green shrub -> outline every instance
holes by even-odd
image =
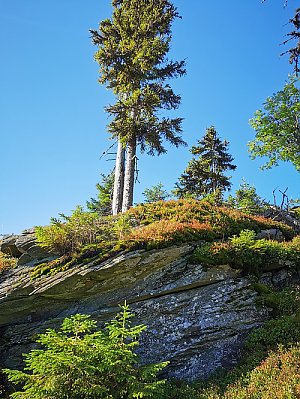
[[[281,290],[275,290],[263,284],[254,283],[253,287],[259,294],[258,303],[264,306],[272,308],[274,317],[278,316],[293,315],[297,314],[300,310],[300,293],[298,287],[292,287],[285,288]]]
[[[280,242],[263,239],[255,240],[255,231],[245,230],[238,236],[231,237],[227,242],[215,242],[211,244],[206,244],[197,248],[192,258],[192,261],[202,263],[205,265],[213,265],[228,264],[234,268],[240,268],[246,273],[260,274],[263,271],[286,264],[290,262],[296,267],[300,267],[300,248],[298,244],[298,238],[290,242]]]
[[[39,226],[35,230],[38,242],[42,246],[59,255],[64,255],[76,252],[85,245],[92,244],[114,239],[114,234],[110,226],[111,221],[110,218],[101,217],[96,213],[84,212],[82,207],[77,207],[70,216],[61,215],[61,219],[52,219],[50,226],[43,227]]]
[[[297,318],[293,315],[286,315],[276,319],[272,319],[268,321],[261,327],[255,330],[250,334],[246,344],[245,348],[249,353],[258,352],[265,354],[272,349],[276,349],[277,345],[281,344],[286,347],[299,341],[300,341],[300,323]]]
[[[88,315],[76,315],[65,319],[59,331],[49,329],[46,333],[39,336],[37,342],[43,345],[46,349],[36,349],[24,355],[26,366],[23,371],[5,369],[8,379],[15,384],[23,384],[23,389],[12,394],[13,399],[43,399],[50,398],[87,399],[160,398],[160,393],[165,380],[157,380],[157,373],[165,367],[167,363],[139,367],[137,355],[133,351],[138,344],[139,335],[146,329],[144,325],[132,326],[130,320],[132,316],[126,303],[119,314],[101,330],[96,331],[96,322],[90,319]]]
[[[119,240],[121,240],[128,234],[129,234],[132,228],[130,222],[130,218],[128,214],[119,214],[114,220],[112,224],[112,229],[114,233],[115,233]]]
[[[300,219],[300,206],[296,207],[298,208],[293,209],[293,212],[296,218]]]
[[[275,351],[270,353],[266,359],[247,376],[247,382],[243,381],[239,381],[231,386],[229,386],[225,393],[219,398],[228,399],[298,399],[300,394],[300,376],[299,372],[300,364],[300,347],[298,343],[297,345],[287,349],[280,347]]]
[[[178,381],[173,381],[169,382],[166,382],[165,387],[164,385],[164,390],[160,399],[196,399],[200,398],[199,396],[199,392],[193,385]]]
[[[295,250],[300,250],[300,235],[296,235],[298,236],[295,236],[292,240],[290,244],[291,247],[297,249]]]

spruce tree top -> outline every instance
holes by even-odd
[[[180,198],[189,197],[200,199],[210,194],[221,196],[224,191],[229,190],[231,186],[230,177],[225,175],[225,172],[229,170],[235,170],[236,166],[232,164],[233,158],[228,152],[228,141],[223,141],[219,138],[215,128],[212,126],[206,130],[206,132],[203,138],[197,142],[197,146],[193,146],[190,150],[192,154],[197,156],[192,158],[184,172],[179,178],[179,180],[174,191],[175,195]]]
[[[182,118],[169,119],[158,115],[158,109],[174,109],[178,107],[181,99],[166,82],[167,79],[185,74],[185,62],[168,60],[166,56],[170,48],[171,36],[171,25],[175,18],[179,17],[176,8],[167,0],[112,0],[113,12],[112,18],[102,21],[99,26],[99,31],[91,30],[93,42],[99,47],[94,57],[100,66],[100,83],[104,84],[113,91],[117,99],[116,103],[105,108],[114,118],[108,126],[108,130],[114,137],[118,137],[125,143],[135,138],[143,151],[147,147],[150,153],[156,152],[161,153],[166,152],[161,140],[166,139],[177,146],[184,143],[180,136]]]
[[[191,148],[191,153],[194,155],[200,155],[203,160],[209,161],[215,172],[220,172],[224,170],[235,170],[236,166],[232,164],[233,158],[228,152],[228,148],[229,142],[225,140],[223,142],[218,136],[217,132],[214,126],[210,126],[212,127],[207,128],[204,137],[200,140],[197,141],[198,145]]]

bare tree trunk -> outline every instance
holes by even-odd
[[[115,171],[114,184],[113,194],[112,209],[112,214],[115,215],[122,211],[122,206],[123,193],[124,183],[124,172],[125,154],[125,150],[120,140],[118,140],[118,146],[117,151]]]
[[[127,211],[133,204],[133,196],[134,180],[135,174],[136,154],[136,138],[131,139],[127,144],[125,171],[124,184],[123,197],[122,212]]]

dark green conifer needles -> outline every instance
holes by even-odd
[[[190,196],[199,199],[204,197],[209,194],[217,194],[230,189],[231,185],[230,178],[223,173],[229,170],[235,170],[236,166],[232,164],[233,158],[228,152],[228,142],[224,141],[222,142],[213,126],[208,128],[202,140],[198,141],[198,145],[192,147],[190,151],[194,155],[199,156],[196,158],[192,158],[183,174],[181,176],[175,190],[175,195],[181,198]]]
[[[91,30],[93,42],[99,47],[94,57],[100,66],[100,82],[112,90],[116,97],[116,103],[106,107],[106,111],[113,117],[107,128],[113,137],[118,138],[127,149],[125,169],[120,168],[120,173],[124,173],[124,185],[120,181],[119,190],[123,190],[123,212],[132,205],[136,151],[137,144],[141,147],[142,151],[147,150],[150,155],[167,152],[163,144],[164,139],[177,146],[185,143],[181,137],[181,126],[182,118],[168,118],[158,113],[162,109],[170,110],[178,107],[181,99],[166,82],[170,78],[181,76],[185,74],[185,62],[168,60],[166,56],[170,48],[171,36],[171,23],[179,16],[173,4],[167,0],[113,0],[113,18],[102,21],[99,26],[99,31]]]

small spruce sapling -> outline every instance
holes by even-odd
[[[157,373],[166,366],[167,362],[153,365],[139,366],[137,356],[134,351],[141,333],[147,328],[143,325],[132,326],[131,321],[133,316],[125,302],[116,317],[101,330],[96,330],[96,321],[90,319],[89,315],[76,314],[64,320],[59,331],[49,329],[37,339],[38,343],[43,345],[46,349],[35,349],[24,355],[26,365],[23,371],[4,369],[9,381],[15,384],[23,384],[22,390],[15,392],[10,396],[14,399],[48,399],[53,398],[84,399],[159,398],[164,381],[157,378]]]
[[[101,173],[101,181],[96,185],[97,191],[97,198],[92,198],[86,203],[89,211],[98,213],[101,216],[106,216],[112,214],[112,199],[113,195],[114,175],[114,171],[112,171],[107,175]]]
[[[230,207],[236,209],[248,214],[263,214],[269,206],[267,202],[256,193],[256,188],[248,183],[244,179],[239,187],[235,192],[235,196],[229,195],[226,204]]]
[[[161,182],[149,188],[146,188],[143,194],[145,198],[145,202],[147,203],[151,203],[159,201],[164,201],[170,197],[170,195],[164,188],[163,184]]]

